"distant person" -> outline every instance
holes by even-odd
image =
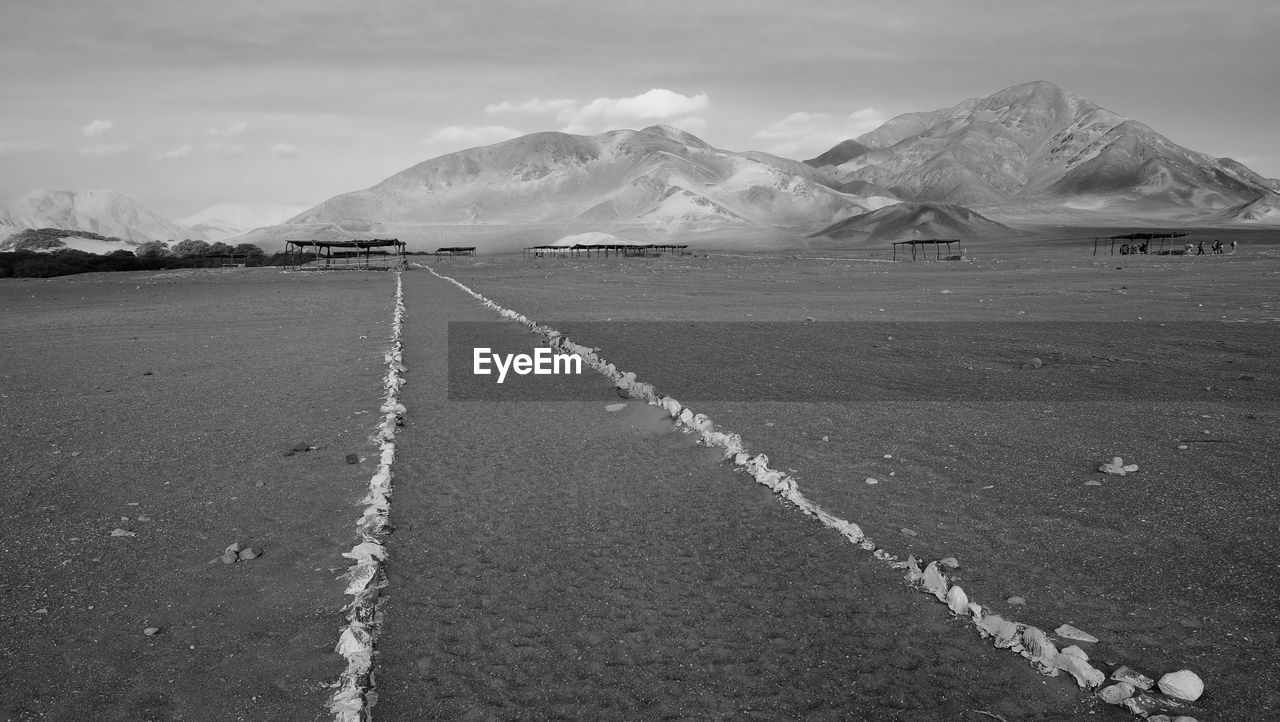
[[[1212,253],[1215,255],[1222,254],[1223,250],[1222,248],[1222,244],[1220,240],[1215,239],[1215,240],[1212,246]]]
[[[1197,256],[1201,255],[1205,255],[1205,251],[1203,247],[1203,241],[1200,241],[1197,246]]]
[[[1139,246],[1139,253],[1144,255],[1148,253],[1148,244],[1144,242],[1144,243]]]
[[[1185,247],[1184,255],[1192,255],[1193,249],[1193,244],[1189,241],[1187,241]]]
[[[1230,246],[1231,244],[1231,256],[1232,254],[1233,256],[1237,249],[1237,244],[1239,243],[1235,240],[1232,240]]]

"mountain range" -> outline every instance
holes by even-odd
[[[1251,222],[1263,217],[1245,208],[1253,204],[1275,207],[1276,184],[1233,159],[1213,157],[1179,146],[1144,124],[1098,106],[1051,83],[1039,81],[1016,85],[984,98],[966,100],[953,107],[897,116],[869,133],[839,144],[806,163],[827,173],[842,189],[874,187],[904,200],[957,204],[977,208],[994,217],[1022,218],[1068,211],[1186,221]]]
[[[199,233],[184,227],[150,210],[134,199],[121,193],[103,190],[37,190],[0,207],[0,240],[25,229],[54,228],[88,231],[105,236],[110,236],[138,242],[161,240],[205,239]]]
[[[456,152],[417,164],[367,189],[339,195],[293,218],[289,223],[334,223],[342,225],[397,224],[509,224],[532,223],[635,224],[667,230],[690,230],[727,224],[810,225],[815,219],[832,220],[872,210],[892,201],[837,192],[828,176],[800,162],[756,152],[737,153],[713,148],[692,135],[668,126],[655,126],[638,131],[620,130],[589,136],[552,132],[536,133],[493,145]]]
[[[1065,225],[1176,224],[1189,226],[1280,224],[1280,181],[1263,177],[1235,159],[1213,157],[1180,146],[1144,124],[1101,107],[1046,81],[1035,81],[933,111],[901,114],[873,130],[803,162],[758,152],[717,149],[689,133],[664,125],[590,135],[542,132],[424,160],[366,189],[339,194],[313,207],[219,205],[174,224],[121,194],[104,191],[38,191],[0,208],[0,237],[25,228],[53,227],[84,230],[134,240],[197,238],[255,243],[276,251],[290,238],[338,239],[394,235],[420,247],[445,238],[482,237],[477,229],[503,233],[513,243],[540,240],[534,228],[551,240],[573,232],[622,229],[636,236],[733,229],[878,240],[940,236],[1002,235],[1012,232],[1006,225],[1051,222]]]

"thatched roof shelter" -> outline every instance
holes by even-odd
[[[626,257],[659,255],[669,253],[674,255],[683,254],[688,244],[649,244],[601,232],[589,232],[565,236],[552,243],[524,248],[524,257],[541,258],[545,257],[618,256]]]
[[[1109,254],[1115,254],[1117,241],[1147,241],[1138,246],[1141,250],[1130,251],[1126,246],[1132,246],[1132,243],[1121,243],[1121,254],[1134,253],[1147,253],[1148,243],[1153,240],[1160,240],[1158,253],[1164,254],[1164,247],[1167,242],[1177,238],[1185,237],[1188,233],[1182,232],[1134,232],[1125,234],[1094,238],[1094,248],[1093,255],[1097,255],[1101,240],[1104,251]]]
[[[476,247],[440,247],[433,252],[437,257],[446,256],[468,256],[473,257],[477,256]]]
[[[359,239],[343,241],[287,240],[285,250],[290,264],[296,268],[308,267],[317,270],[358,270],[402,268],[406,265],[405,242],[395,239]]]

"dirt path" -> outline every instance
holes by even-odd
[[[677,431],[653,409],[634,401],[615,413],[604,407],[620,401],[609,384],[593,373],[575,380],[597,399],[584,402],[446,402],[444,343],[447,322],[496,318],[472,299],[425,273],[406,274],[407,426],[399,437],[387,595],[384,599],[376,714],[380,719],[659,718],[982,718],[974,709],[1012,717],[1068,718],[1082,711],[1073,684],[1040,676],[1018,658],[982,643],[972,630],[948,621],[944,607],[905,587],[900,575],[802,515]],[[509,323],[510,342],[534,347],[538,338]]]
[[[0,599],[0,718],[85,720],[216,719],[324,720],[328,693],[344,664],[333,651],[341,621],[343,552],[353,544],[355,508],[376,462],[346,463],[345,455],[373,456],[367,441],[380,400],[381,358],[391,316],[395,280],[388,274],[289,275],[266,271],[106,274],[1,283],[0,470],[4,478],[0,528],[4,585]],[[210,563],[233,541],[263,550],[262,558],[232,564]],[[111,536],[116,528],[134,536]]]

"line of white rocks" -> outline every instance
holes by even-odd
[[[360,722],[371,719],[371,710],[377,699],[373,677],[373,656],[381,622],[381,613],[378,609],[380,590],[386,586],[385,573],[381,565],[388,555],[382,541],[388,521],[396,445],[395,440],[397,427],[402,425],[406,409],[399,399],[406,369],[403,363],[403,327],[405,308],[401,274],[397,272],[396,300],[391,333],[391,345],[384,357],[387,369],[384,379],[385,398],[380,410],[382,416],[371,441],[379,446],[379,466],[369,482],[367,495],[359,502],[365,509],[356,524],[359,540],[351,550],[341,555],[355,562],[341,578],[348,582],[344,593],[352,598],[345,608],[347,623],[342,630],[335,650],[346,659],[347,666],[336,684],[330,703],[330,710],[336,722]]]
[[[664,409],[686,433],[697,433],[706,445],[723,449],[726,459],[802,511],[893,568],[906,571],[905,579],[915,588],[944,602],[956,617],[968,619],[982,637],[992,639],[994,646],[1021,655],[1037,670],[1051,677],[1067,671],[1084,690],[1101,689],[1097,696],[1106,702],[1122,706],[1137,715],[1161,722],[1159,713],[1175,712],[1200,696],[1204,685],[1194,673],[1183,669],[1160,678],[1160,693],[1150,692],[1152,680],[1126,667],[1117,668],[1110,678],[1116,683],[1102,688],[1108,676],[1090,664],[1088,656],[1077,644],[1059,650],[1049,634],[1033,626],[1006,619],[970,599],[960,586],[949,583],[937,560],[923,567],[912,555],[904,561],[879,546],[854,523],[827,512],[801,493],[793,476],[769,467],[765,453],[751,455],[738,434],[718,429],[708,417],[659,392],[653,385],[637,380],[636,373],[619,370],[592,349],[573,342],[553,328],[538,323],[487,298],[462,283],[423,264],[417,264],[443,280],[447,280],[505,318],[512,320],[545,337],[553,348],[580,355],[584,362],[636,398]],[[1099,641],[1067,624],[1056,629],[1054,634],[1079,641]],[[1195,722],[1193,717],[1179,716],[1175,722]]]

